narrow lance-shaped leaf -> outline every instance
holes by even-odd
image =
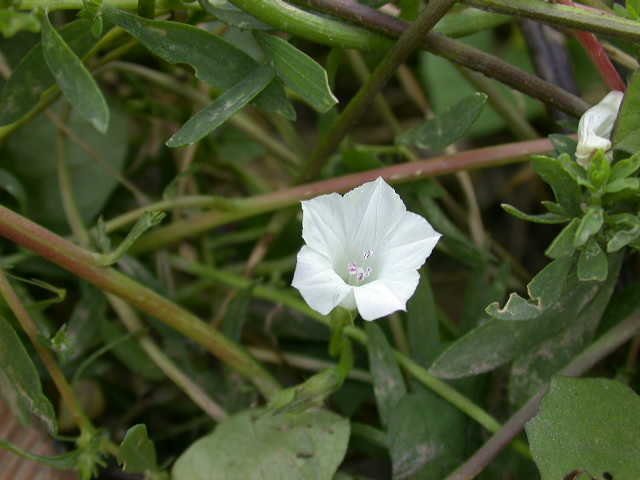
[[[82,62],[50,23],[48,15],[44,14],[42,24],[42,43],[44,58],[50,70],[68,101],[77,110],[81,117],[88,121],[101,133],[105,133],[109,123],[109,108],[97,84]]]
[[[502,203],[501,206],[506,212],[520,219],[536,223],[547,224],[555,224],[570,222],[570,218],[550,212],[542,214],[528,214],[511,205]]]
[[[596,240],[592,238],[587,243],[580,253],[577,265],[577,274],[580,281],[603,281],[606,279],[608,271],[608,260],[606,255]]]
[[[196,142],[221,125],[234,114],[248,104],[255,97],[264,90],[274,77],[274,70],[267,66],[261,66],[236,85],[225,92],[212,103],[200,111],[185,123],[182,128],[171,137],[165,144],[170,147],[176,147],[188,145]]]
[[[303,98],[320,113],[324,113],[333,107],[338,101],[329,88],[327,73],[321,66],[310,57],[283,39],[276,36],[256,31],[254,35],[260,44],[277,74],[288,87]]]
[[[27,53],[16,67],[4,86],[0,95],[0,125],[5,125],[15,122],[37,105],[43,92],[56,83],[43,57],[42,43],[40,41]],[[81,56],[88,52],[95,42],[90,31],[90,22],[84,19],[80,19],[64,26],[58,33],[77,55]]]
[[[612,141],[614,148],[633,153],[640,151],[640,130],[637,125],[640,125],[640,72],[636,71],[632,76],[625,94],[614,129],[612,136]]]
[[[560,159],[543,156],[533,156],[532,165],[537,174],[551,187],[557,200],[570,215],[579,216],[581,213],[580,205],[581,201],[581,196],[579,187],[575,180],[564,170]]]
[[[225,90],[232,88],[252,74],[259,65],[256,61],[244,52],[226,41],[204,30],[191,25],[175,22],[146,19],[103,4],[102,9],[105,19],[121,27],[138,40],[155,55],[172,64],[185,63],[193,67],[196,77],[218,89]],[[254,104],[268,112],[277,113],[291,120],[295,120],[295,111],[286,97],[284,90],[279,82],[273,81],[262,93],[255,98]]]
[[[5,399],[21,416],[24,421],[28,421],[30,413],[42,420],[53,433],[57,428],[53,407],[43,392],[39,376],[35,366],[17,334],[11,325],[4,317],[0,316],[0,391]]]
[[[393,350],[389,344],[381,328],[374,323],[366,323],[365,328],[368,338],[368,350],[370,370],[373,377],[374,391],[382,425],[387,425],[391,414],[396,405],[399,401],[406,393],[406,388],[403,377],[394,355]]]
[[[153,472],[158,470],[156,452],[154,444],[147,434],[147,427],[143,424],[138,424],[128,429],[122,442],[118,450],[118,460],[123,466],[124,471],[130,473],[138,473]]]
[[[399,135],[396,139],[396,143],[416,146],[423,149],[441,150],[453,143],[460,138],[470,129],[481,113],[487,99],[487,94],[477,92],[464,98],[435,118],[428,120],[422,124]]]

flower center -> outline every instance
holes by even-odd
[[[373,270],[371,266],[369,266],[369,261],[374,253],[372,249],[368,249],[362,253],[362,259],[359,263],[351,262],[347,263],[347,270],[349,281],[352,285],[360,285],[372,274]]]

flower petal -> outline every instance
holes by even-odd
[[[399,310],[405,310],[405,306],[407,298],[400,299],[396,295],[389,287],[385,281],[377,280],[354,288],[355,301],[361,317],[365,320],[371,321],[385,316]],[[414,285],[413,290],[416,290]]]
[[[292,285],[299,290],[304,299],[310,307],[321,314],[325,315],[342,302],[350,293],[353,288],[345,283],[334,271],[331,262],[327,257],[307,246],[303,246],[297,255],[297,262]]]
[[[588,165],[590,156],[597,149],[608,150],[611,146],[610,137],[624,94],[619,91],[611,91],[597,104],[586,111],[580,119],[578,130],[578,144],[576,150],[576,159],[585,169]]]
[[[382,261],[378,278],[385,278],[391,272],[417,269],[422,266],[442,235],[435,231],[428,221],[421,216],[411,212],[406,212],[390,234],[381,253]]]
[[[323,195],[306,201],[302,201],[303,219],[303,229],[302,236],[308,246],[331,259],[336,252],[340,252],[345,249],[346,239],[345,225],[343,211],[343,200],[341,196],[335,192],[331,194]]]
[[[363,252],[369,249],[375,250],[383,244],[388,232],[392,231],[397,223],[407,211],[401,197],[379,176],[375,181],[366,183],[350,191],[343,196],[345,223],[348,243],[358,252]]]

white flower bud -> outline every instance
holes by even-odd
[[[610,136],[624,95],[621,91],[611,91],[597,104],[587,110],[581,117],[578,128],[578,143],[575,156],[578,163],[586,169],[589,164],[589,160],[594,151],[598,149],[609,150],[611,146]]]

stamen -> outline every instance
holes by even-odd
[[[354,263],[349,263],[347,266],[347,270],[350,275],[353,275],[357,273],[358,268],[356,264]]]
[[[372,256],[374,252],[373,251],[371,248],[363,253],[363,258],[366,260]]]

